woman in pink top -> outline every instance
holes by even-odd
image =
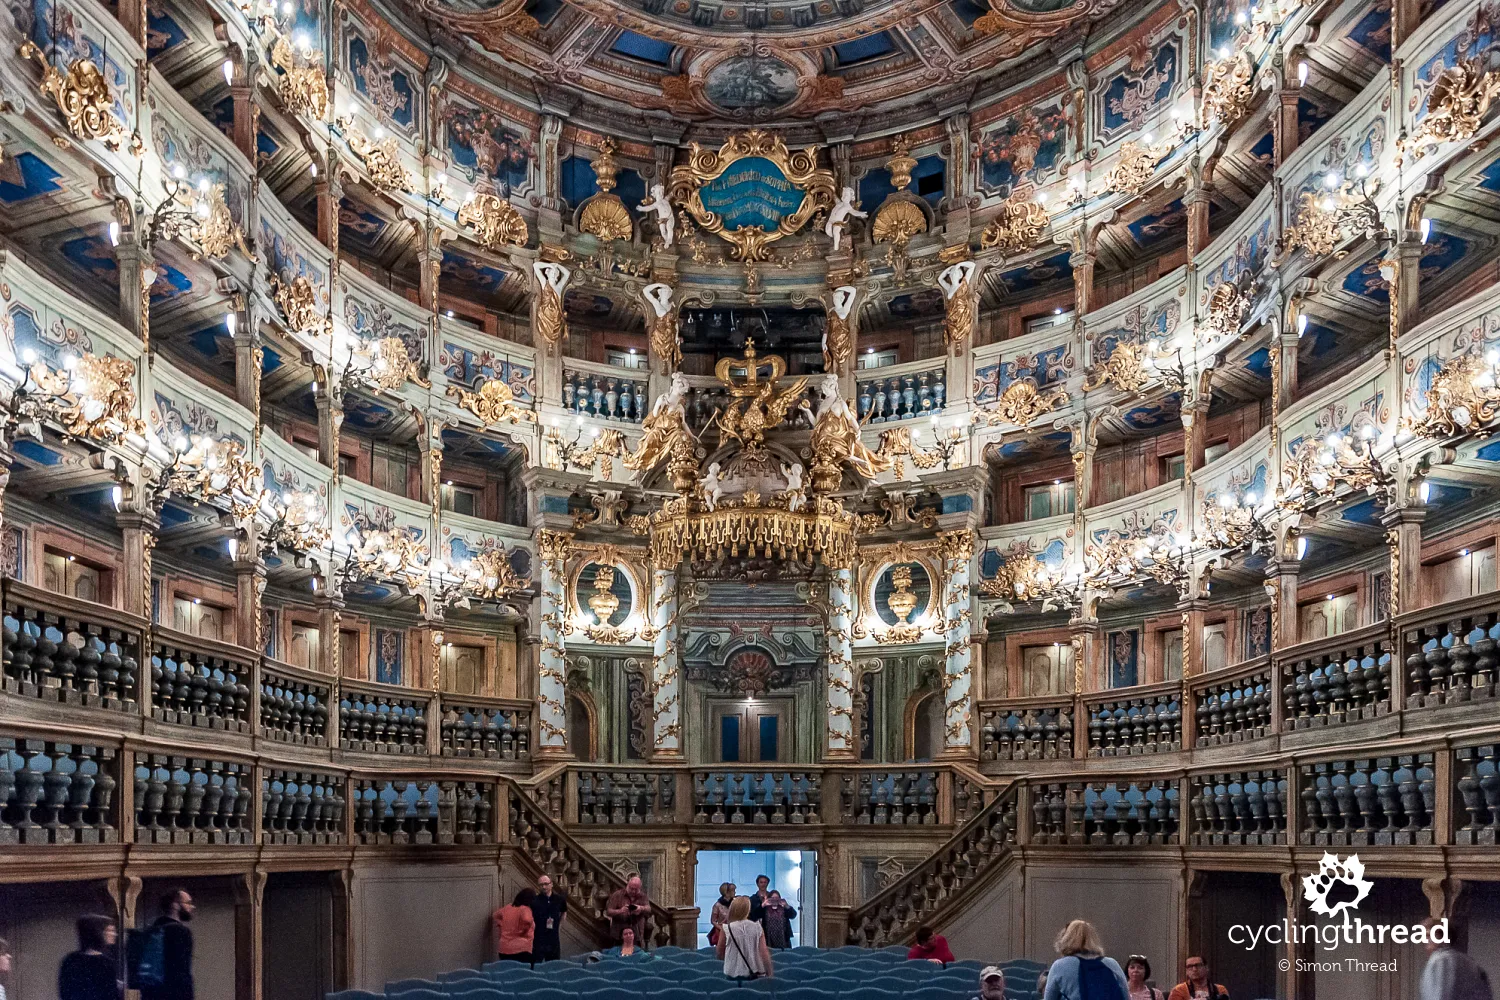
[[[530,905],[535,893],[529,889],[523,889],[516,896],[512,905],[497,909],[493,915],[496,938],[496,948],[499,959],[532,963],[533,940],[535,927],[534,915]]]

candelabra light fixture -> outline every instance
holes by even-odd
[[[978,585],[979,594],[995,601],[995,609],[1001,613],[1014,613],[1014,603],[1040,603],[1042,612],[1076,609],[1080,601],[1078,576],[1059,567],[1051,566],[1039,559],[1028,539],[1018,539],[1002,552],[1003,561],[992,578],[981,580]]]
[[[181,239],[198,249],[193,253],[194,260],[203,257],[222,259],[235,246],[253,260],[243,232],[234,221],[224,197],[224,185],[200,176],[195,186],[188,178],[186,169],[180,164],[173,164],[163,181],[166,197],[153,211],[146,221],[144,245],[148,250],[160,240]],[[111,226],[112,242],[118,238],[117,226]]]
[[[18,434],[42,440],[42,421],[49,420],[59,424],[65,441],[84,440],[111,445],[131,436],[140,438],[145,432],[145,421],[135,415],[137,399],[134,384],[136,368],[132,361],[107,355],[64,355],[61,369],[53,370],[29,348],[23,352],[22,378],[6,402],[5,425],[6,435]]]
[[[1109,383],[1119,391],[1130,394],[1139,393],[1154,384],[1161,384],[1173,391],[1182,391],[1189,381],[1182,355],[1191,342],[1180,337],[1173,340],[1164,352],[1158,339],[1142,343],[1118,342],[1105,363],[1096,366],[1087,374],[1084,384],[1085,391],[1092,391]]]
[[[897,427],[882,432],[879,445],[874,454],[877,458],[889,461],[898,479],[905,476],[905,460],[909,459],[916,468],[924,471],[939,468],[949,470],[968,437],[968,430],[963,418],[956,418],[944,429],[939,413],[933,414],[930,427],[933,443],[928,447],[922,446],[923,431],[921,427]]]
[[[262,555],[277,555],[281,549],[304,553],[320,550],[328,545],[332,533],[326,524],[327,511],[315,491],[290,491],[280,495],[266,489],[261,505],[262,512],[269,518],[269,526],[262,536]]]
[[[511,564],[509,552],[501,545],[487,545],[477,553],[450,566],[442,560],[434,560],[427,568],[433,582],[434,599],[440,604],[468,608],[476,601],[482,602],[498,600],[517,594],[530,586],[531,580],[516,573]]]
[[[356,346],[351,347],[349,359],[344,371],[344,384],[362,384],[372,388],[394,393],[409,381],[423,388],[431,388],[431,382],[423,377],[419,366],[412,360],[407,344],[399,337],[387,336],[359,341]]]
[[[1384,238],[1388,234],[1382,222],[1378,205],[1373,201],[1380,184],[1370,182],[1368,166],[1361,164],[1356,167],[1354,180],[1341,180],[1337,172],[1330,172],[1323,178],[1323,191],[1308,190],[1302,193],[1294,225],[1288,228],[1282,235],[1283,250],[1288,253],[1300,248],[1316,259],[1334,253],[1343,243],[1360,235],[1369,239]]]
[[[548,466],[561,470],[576,469],[591,472],[598,464],[601,478],[608,479],[612,474],[612,459],[626,454],[623,433],[616,429],[589,428],[588,443],[584,445],[584,422],[581,414],[574,422],[574,433],[571,439],[564,438],[558,419],[554,420],[544,439],[547,450]]]
[[[1285,487],[1277,506],[1285,511],[1305,512],[1335,498],[1342,487],[1365,492],[1379,500],[1382,505],[1389,505],[1395,497],[1395,478],[1374,453],[1378,440],[1383,442],[1372,425],[1366,425],[1354,435],[1334,431],[1321,440],[1309,438],[1296,449]]]
[[[1274,537],[1268,523],[1269,507],[1265,512],[1258,509],[1259,498],[1251,492],[1241,496],[1229,489],[1214,496],[1205,497],[1198,512],[1196,541],[1204,547],[1224,551],[1244,550],[1254,554],[1269,554],[1274,548]]]
[[[365,534],[352,530],[345,536],[349,547],[341,576],[345,584],[370,579],[393,581],[408,593],[424,589],[433,570],[429,562],[428,548],[411,529],[393,529],[389,531],[373,530]]]
[[[1146,531],[1109,532],[1103,540],[1085,545],[1083,583],[1084,588],[1112,593],[1117,583],[1147,578],[1172,587],[1182,594],[1190,578],[1192,549],[1191,540],[1174,532],[1159,522]]]
[[[245,456],[243,443],[230,438],[216,439],[206,435],[195,435],[191,441],[183,435],[173,442],[174,458],[156,481],[153,492],[158,503],[173,495],[185,496],[199,502],[225,504],[236,522],[249,521],[262,509],[264,497],[263,475],[260,469]]]

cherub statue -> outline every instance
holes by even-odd
[[[704,497],[704,506],[710,511],[715,510],[723,495],[723,488],[720,476],[721,463],[715,462],[710,464],[706,473],[701,481]]]
[[[788,510],[794,513],[800,510],[805,504],[805,495],[803,491],[804,468],[800,463],[791,463],[790,465],[783,463],[780,467],[783,475],[787,481],[787,492]]]
[[[671,247],[675,239],[675,216],[662,184],[657,183],[650,186],[651,197],[636,206],[640,211],[654,214],[659,231],[666,247]]]
[[[848,226],[849,217],[866,218],[868,214],[855,208],[855,189],[850,186],[845,186],[838,201],[830,211],[824,227],[824,233],[833,240],[833,252],[840,251],[842,232]]]

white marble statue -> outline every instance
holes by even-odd
[[[724,491],[720,476],[721,465],[716,462],[710,464],[701,482],[705,498],[704,505],[710,511],[715,510],[723,495]]]
[[[804,469],[800,462],[788,464],[782,463],[781,470],[787,482],[787,490],[788,510],[794,513],[800,510],[805,504],[805,496],[803,489]]]
[[[673,290],[671,286],[661,282],[656,282],[643,287],[641,294],[657,318],[666,316],[673,308],[672,298]]]
[[[950,266],[941,272],[937,279],[946,299],[950,300],[971,280],[976,268],[974,261],[961,261]]]
[[[650,198],[637,205],[638,209],[655,215],[658,228],[666,247],[671,247],[675,239],[675,216],[671,205],[665,194],[664,186],[658,183],[652,185]]]
[[[823,230],[833,241],[833,251],[837,253],[840,249],[842,235],[850,217],[866,218],[868,213],[854,208],[855,192],[854,187],[846,186],[837,202],[830,211]]]

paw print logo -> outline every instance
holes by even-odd
[[[1326,852],[1320,861],[1318,873],[1303,877],[1303,895],[1313,913],[1334,916],[1343,911],[1356,909],[1373,887],[1373,882],[1364,879],[1364,868],[1356,854],[1342,861],[1335,855]]]

